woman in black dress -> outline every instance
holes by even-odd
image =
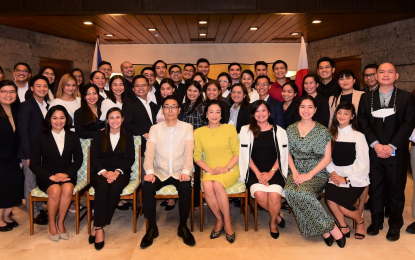
[[[77,134],[70,131],[72,124],[72,120],[67,111],[62,105],[56,105],[49,109],[44,122],[44,132],[36,137],[32,149],[30,159],[30,168],[36,176],[36,181],[40,190],[48,194],[47,208],[49,219],[49,224],[48,233],[51,240],[56,242],[60,239],[69,240],[69,235],[64,226],[64,220],[72,199],[73,191],[77,181],[77,172],[81,166],[83,161],[83,155],[81,145]],[[56,215],[59,210],[57,223],[56,220]]]
[[[282,91],[281,95],[284,100],[283,106],[284,114],[284,125],[287,127],[292,124],[300,120],[301,118],[298,112],[296,99],[298,92],[298,88],[295,83],[296,82],[290,81],[289,81],[282,86]]]
[[[330,178],[325,188],[325,195],[327,199],[327,203],[346,237],[350,237],[350,230],[345,221],[345,216],[353,219],[357,222],[357,227],[355,235],[356,240],[365,238],[365,230],[364,221],[360,212],[355,208],[354,204],[362,194],[370,183],[369,178],[370,163],[369,162],[369,149],[364,135],[357,130],[356,113],[353,103],[340,103],[335,110],[330,131],[333,136],[332,162],[326,167],[330,174]]]
[[[282,228],[286,225],[284,219],[279,215],[281,206],[281,195],[283,195],[283,191],[288,170],[288,140],[285,130],[280,127],[273,124],[269,105],[264,101],[259,100],[254,103],[251,112],[250,124],[242,127],[240,134],[240,145],[239,162],[240,172],[242,179],[246,179],[246,185],[250,192],[252,197],[256,199],[259,205],[269,212],[270,216],[270,234],[276,240],[279,236],[277,225]]]
[[[87,84],[84,89],[82,93],[81,102],[81,107],[75,111],[74,117],[74,121],[75,131],[79,137],[84,139],[93,138],[95,133],[103,129],[104,125],[100,120],[101,114],[101,110],[98,108],[99,90],[97,86],[93,84]]]
[[[18,132],[16,98],[17,100],[17,87],[13,81],[5,80],[0,82],[0,166],[0,232],[9,231],[18,226],[17,222],[10,218],[10,214],[14,206],[21,204],[23,192],[23,174],[17,156],[18,148],[19,150],[20,140]]]
[[[94,243],[95,249],[100,250],[104,247],[104,232],[103,227],[110,224],[114,213],[120,199],[120,195],[129,182],[135,153],[133,136],[125,131],[125,128],[123,123],[124,117],[121,109],[115,107],[108,110],[106,118],[106,124],[105,131],[96,132],[91,145],[91,161],[94,171],[91,175],[91,183],[95,190],[94,222],[94,226],[89,237],[89,244]]]

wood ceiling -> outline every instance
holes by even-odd
[[[275,13],[271,14],[241,14],[167,15],[135,15],[125,14],[121,15],[105,14],[94,15],[18,16],[6,16],[0,17],[1,24],[86,42],[93,43],[98,35],[101,43],[114,44],[126,43],[132,44],[219,43],[263,43],[286,42],[300,42],[300,35],[292,37],[291,33],[296,32],[304,35],[306,42],[310,42],[374,26],[411,17],[415,14],[390,14],[386,15],[374,14],[310,14],[300,13],[280,14]],[[321,20],[321,24],[312,24],[312,20]],[[207,25],[200,25],[198,21],[208,21]],[[90,21],[94,25],[84,25],[83,21]],[[147,28],[156,28],[157,32],[150,32]],[[259,27],[256,31],[249,30],[250,27]],[[199,36],[203,32],[207,36]],[[110,33],[113,37],[105,36]]]

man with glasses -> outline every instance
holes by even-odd
[[[191,79],[195,73],[196,69],[195,69],[194,65],[190,64],[185,64],[183,70],[183,79],[182,83],[184,83],[184,81]]]
[[[268,92],[271,86],[270,81],[270,79],[265,75],[261,75],[257,77],[256,82],[255,88],[257,91],[259,95],[259,100],[264,100],[267,102],[271,109],[271,114],[273,121],[273,123],[285,129],[284,124],[284,118],[283,103],[276,100],[269,96]]]
[[[150,86],[149,94],[148,96],[150,100],[152,100],[155,104],[159,104],[161,101],[161,97],[160,86],[158,82],[156,80],[156,75],[154,70],[153,67],[146,67],[142,69],[141,74],[147,78],[149,82],[149,88]]]
[[[376,72],[379,66],[376,64],[369,64],[364,68],[363,73],[363,79],[366,86],[363,90],[365,92],[373,91],[378,85],[378,83],[375,76],[376,76]]]
[[[107,91],[109,91],[110,90],[109,85],[109,81],[111,77],[112,71],[112,67],[111,63],[110,63],[106,61],[101,61],[98,67],[98,70],[102,72],[104,74],[106,82],[104,89]]]
[[[25,95],[27,91],[29,88],[28,83],[29,79],[31,76],[31,70],[29,65],[23,62],[19,62],[14,65],[13,75],[15,80],[15,83],[18,88],[18,95],[20,102],[24,102],[26,100]]]
[[[178,65],[174,64],[169,69],[169,73],[170,77],[173,81],[176,88],[175,93],[176,97],[179,102],[183,102],[186,92],[186,87],[184,83],[182,83],[181,79],[182,75],[182,71],[180,67]]]
[[[149,228],[142,240],[140,246],[142,248],[146,248],[152,245],[153,241],[159,234],[156,222],[156,202],[155,198],[156,192],[166,185],[174,185],[178,191],[179,197],[179,212],[180,220],[178,230],[178,236],[182,238],[185,244],[191,246],[195,246],[195,240],[187,226],[187,222],[191,208],[191,174],[193,167],[193,151],[194,147],[193,130],[193,126],[187,123],[178,120],[178,116],[180,112],[180,106],[178,100],[172,95],[165,98],[163,101],[162,109],[165,121],[155,125],[150,128],[144,162],[145,175],[142,189],[144,213],[149,223]]]

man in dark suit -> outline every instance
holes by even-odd
[[[137,135],[141,136],[142,140],[141,145],[141,150],[142,162],[144,162],[144,155],[146,148],[146,142],[149,136],[149,130],[152,125],[156,124],[156,116],[160,106],[155,104],[148,100],[147,96],[150,89],[148,80],[145,76],[141,75],[136,75],[133,80],[133,90],[136,96],[137,97],[127,101],[123,106],[124,119],[125,127],[126,131],[133,135]],[[144,171],[142,175],[144,176]]]
[[[131,62],[126,61],[121,64],[121,69],[123,76],[125,80],[124,85],[127,99],[131,99],[135,97],[133,90],[132,91],[133,86],[132,82],[135,72],[133,65]]]
[[[186,94],[186,87],[184,83],[183,84],[181,80],[182,74],[182,69],[177,65],[172,65],[169,69],[169,73],[170,77],[173,81],[176,88],[175,93],[176,96],[178,101],[181,103],[179,104],[183,103],[184,98]]]
[[[28,195],[32,189],[37,188],[36,177],[30,169],[30,159],[31,149],[35,139],[38,135],[42,133],[43,127],[43,121],[49,107],[47,100],[49,88],[48,87],[48,80],[45,76],[37,75],[30,80],[29,84],[33,97],[28,99],[20,105],[18,117],[19,129],[19,133],[21,140],[21,145],[18,154],[19,158],[22,160],[23,170],[25,178],[24,187],[24,197],[26,201],[26,208],[29,213],[29,202]],[[34,223],[41,225],[46,225],[48,222],[47,215],[42,206],[42,202],[34,202],[34,216],[35,218]]]
[[[403,213],[405,201],[405,196],[404,191],[407,178],[407,170],[409,158],[408,145],[408,140],[415,126],[415,101],[413,96],[409,93],[403,90],[397,88],[394,84],[399,76],[393,64],[389,63],[385,63],[380,65],[376,73],[376,79],[380,86],[373,91],[363,94],[359,104],[358,121],[360,130],[364,133],[369,146],[373,149],[369,149],[370,161],[370,186],[369,193],[372,200],[372,204],[370,208],[371,212],[372,223],[367,229],[368,235],[377,235],[383,227],[384,215],[384,185],[386,185],[388,191],[390,215],[388,232],[386,236],[388,240],[395,241],[400,238],[400,230],[403,225]]]
[[[160,85],[156,79],[155,72],[153,68],[154,67],[146,67],[142,69],[141,74],[142,75],[143,75],[147,78],[149,82],[150,89],[149,91],[154,94],[157,102],[157,104],[161,103],[161,98]]]
[[[271,86],[269,77],[265,75],[261,75],[257,77],[255,89],[256,89],[259,95],[259,100],[265,100],[270,107],[271,109],[271,114],[273,121],[273,123],[285,129],[284,122],[284,118],[283,103],[276,100],[269,96],[268,92]]]

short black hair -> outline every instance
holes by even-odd
[[[105,74],[102,72],[98,70],[93,72],[90,74],[90,80],[92,81],[95,75],[95,74],[100,73],[105,77]]]
[[[112,66],[110,62],[103,60],[99,63],[98,68],[99,68],[104,65],[109,65],[112,69]]]
[[[374,63],[371,64],[369,64],[364,67],[363,72],[367,69],[372,69],[372,68],[376,70],[376,72],[379,66],[378,64]]]
[[[206,105],[204,109],[204,112],[202,116],[202,121],[206,122],[207,123],[209,122],[207,118],[208,108],[213,105],[218,105],[220,108],[221,112],[221,116],[225,115],[224,114],[224,110],[219,101],[215,100],[210,100],[212,101],[209,101]]]
[[[268,64],[264,61],[257,61],[256,63],[255,61],[254,68],[256,71],[257,66],[262,65],[266,67],[267,68],[268,68]]]
[[[72,127],[72,119],[65,107],[61,105],[55,105],[57,106],[52,106],[48,111],[43,122],[43,128],[44,132],[49,132],[52,130],[51,119],[52,115],[57,111],[61,111],[64,113],[66,120],[65,126],[64,127],[65,131],[70,131],[70,130]]]
[[[196,64],[197,66],[201,63],[208,63],[206,64],[210,65],[209,61],[205,58],[202,58],[198,59]]]
[[[247,69],[248,70],[244,70],[241,74],[241,78],[243,74],[247,74],[251,76],[253,80],[254,79],[255,79],[253,72],[251,70]]]
[[[167,69],[167,65],[166,62],[165,62],[162,60],[156,60],[158,61],[154,62],[153,66],[152,66],[155,72],[156,65],[159,63],[163,63]]]
[[[271,82],[269,77],[265,75],[261,75],[257,77],[255,81],[255,85],[256,83],[259,79],[266,78],[268,80],[268,84],[270,84],[270,82]]]
[[[34,83],[38,80],[41,79],[45,81],[47,84],[49,88],[49,82],[48,78],[47,78],[41,74],[37,74],[39,75],[36,75],[30,79],[28,86],[31,87],[33,87]]]
[[[143,75],[137,75],[133,78],[132,82],[133,84],[133,86],[136,80],[141,78],[146,80],[148,86],[149,84],[149,80]]]
[[[155,71],[153,67],[146,67],[142,69],[140,74],[143,75],[143,74],[145,70],[149,70],[153,72],[155,75]]]
[[[163,99],[163,100],[161,105],[164,106],[165,102],[168,100],[172,100],[176,101],[179,108],[180,108],[180,104],[175,95],[170,95],[166,97]]]
[[[181,67],[176,64],[173,65],[172,64],[168,70],[170,75],[172,69],[175,68],[179,68],[181,73],[182,71]]]
[[[31,69],[29,65],[27,63],[21,62],[19,62],[15,64],[13,70],[16,70],[17,66],[21,65],[25,66],[28,70],[29,73],[31,73]]]
[[[334,62],[335,64],[334,60],[328,57],[324,57],[320,58],[317,62],[317,70],[318,68],[320,63],[323,62],[329,62],[332,68],[334,67]]]
[[[278,60],[274,62],[272,66],[273,71],[275,67],[275,65],[280,63],[284,65],[286,70],[288,70],[288,68],[287,63],[281,60]]]
[[[295,94],[298,94],[298,88],[294,81],[291,80],[283,84],[282,89],[286,86],[288,85],[289,86],[294,90]]]
[[[241,71],[242,69],[242,68],[240,64],[236,62],[233,62],[229,64],[228,67],[228,71],[230,71],[230,68],[233,66],[238,66]]]
[[[195,72],[196,70],[196,69],[194,65],[189,63],[188,63],[184,65],[183,69],[185,69],[187,67],[192,67]]]

